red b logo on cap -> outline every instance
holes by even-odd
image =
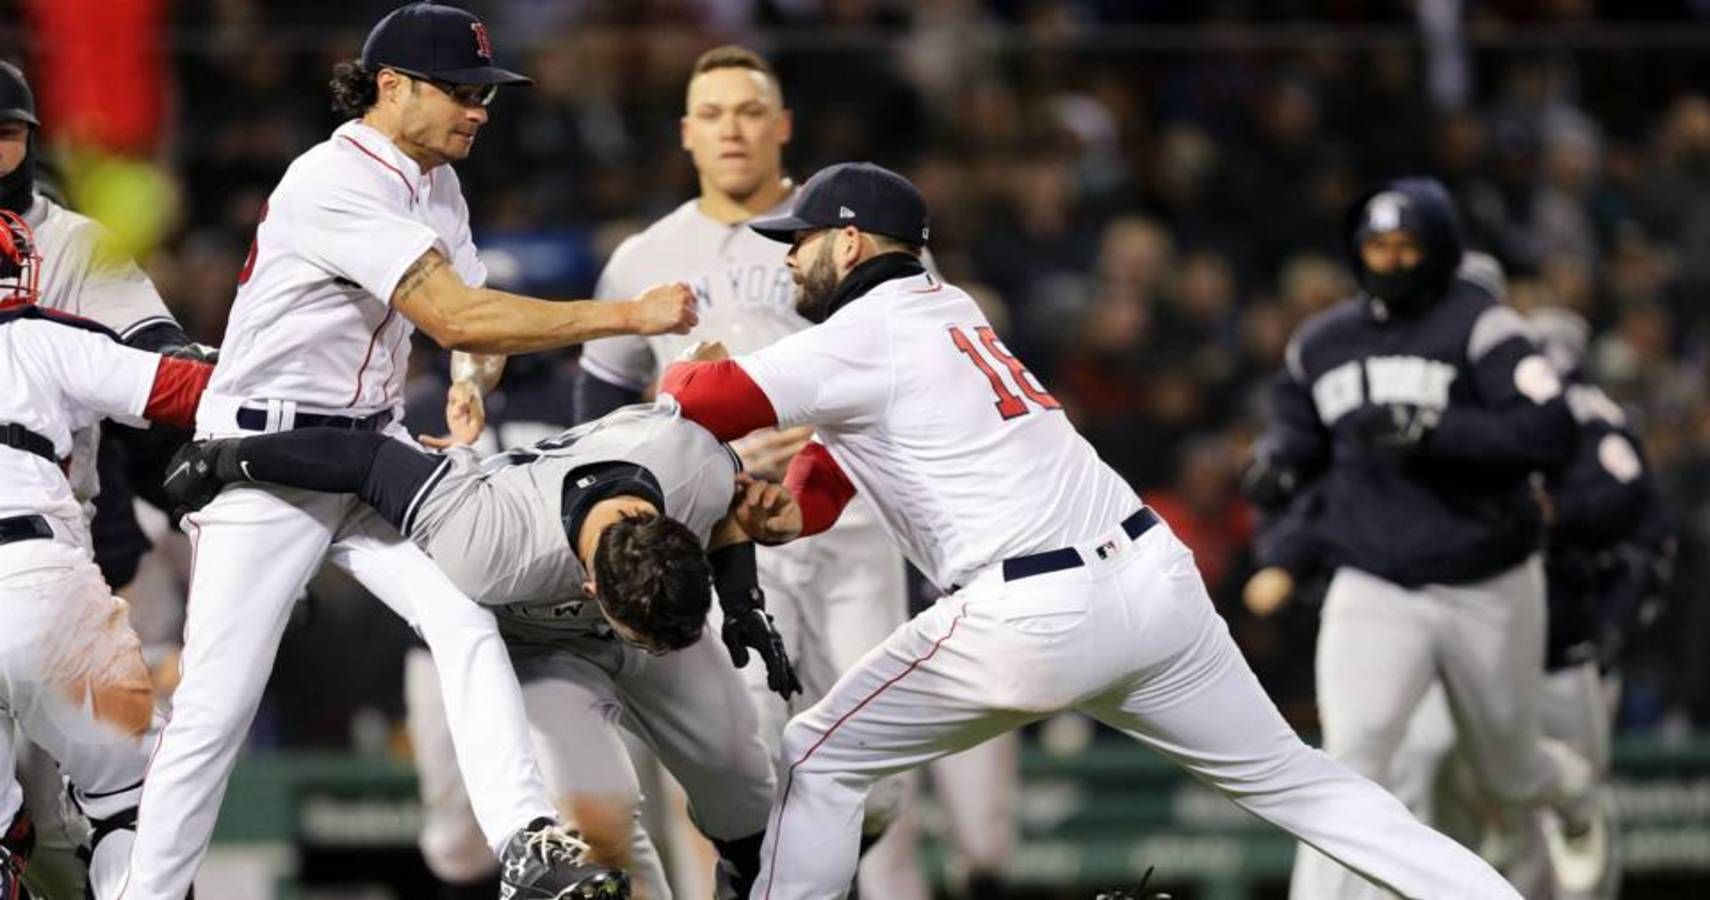
[[[477,45],[477,54],[481,57],[489,60],[493,59],[491,45],[487,30],[483,23],[475,22],[470,27],[474,34]]]

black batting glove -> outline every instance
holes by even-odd
[[[1362,446],[1376,456],[1399,462],[1420,451],[1441,419],[1441,411],[1408,404],[1381,404],[1365,406],[1349,414],[1354,436]]]
[[[727,610],[721,631],[721,637],[736,668],[744,668],[750,660],[750,649],[759,654],[766,668],[768,688],[787,700],[794,694],[802,693],[803,689],[771,616],[758,606],[745,606],[734,610]]]
[[[236,466],[229,463],[235,455],[236,440],[218,440],[205,442],[188,442],[181,446],[169,462],[163,486],[166,495],[173,504],[175,517],[200,510],[215,498],[226,485],[236,480],[244,480],[239,472],[233,477]]]

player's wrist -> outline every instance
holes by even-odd
[[[622,333],[635,334],[644,333],[645,319],[642,300],[632,299],[602,305],[609,310],[614,319],[613,324],[614,329]]]

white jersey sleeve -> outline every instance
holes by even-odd
[[[388,305],[397,284],[409,267],[436,243],[437,234],[423,222],[400,214],[398,199],[387,195],[399,191],[399,185],[383,180],[382,173],[363,173],[363,177],[329,181],[320,191],[294,193],[291,201],[300,204],[288,235],[300,256],[327,272],[355,284]]]
[[[68,423],[73,431],[106,416],[140,426],[160,361],[160,356],[123,346],[102,335],[84,329],[43,321],[22,321],[6,326],[15,330],[12,345],[20,357],[18,362],[28,370],[37,390],[60,393],[60,407],[69,413]],[[55,441],[56,451],[61,450],[59,428],[49,427],[43,433]]]
[[[649,339],[639,335],[622,335],[589,342],[581,355],[581,366],[590,374],[608,383],[639,392],[645,391],[654,382],[658,365]],[[647,286],[638,284],[633,274],[635,256],[639,247],[637,235],[621,243],[603,270],[596,287],[594,297],[601,300],[629,299],[638,295]]]
[[[883,315],[874,315],[881,305],[854,303],[837,312],[830,319],[754,352],[736,358],[736,362],[766,394],[782,427],[811,424],[839,426],[866,426],[882,422],[893,395],[894,385],[889,325]]]

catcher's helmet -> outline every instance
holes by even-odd
[[[0,308],[35,302],[38,298],[38,281],[41,258],[32,229],[23,218],[10,210],[0,209]]]

